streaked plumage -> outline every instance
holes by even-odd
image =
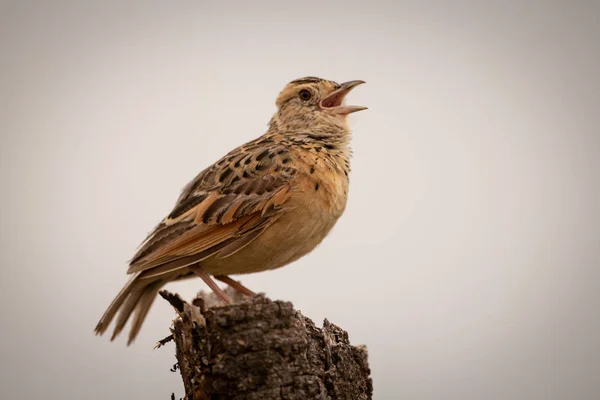
[[[115,316],[120,311],[112,338],[120,333],[133,313],[134,317],[128,343],[134,340],[158,291],[167,282],[199,275],[210,284],[208,274],[231,283],[227,275],[256,272],[281,267],[308,253],[321,242],[344,211],[348,189],[348,175],[350,167],[349,131],[346,120],[347,114],[366,108],[341,105],[346,93],[363,81],[353,81],[340,85],[334,82],[312,77],[289,82],[277,99],[278,110],[271,120],[268,131],[262,136],[235,149],[196,176],[183,190],[173,210],[144,241],[131,261],[128,272],[132,277],[110,306],[96,327],[96,334],[104,333]]]

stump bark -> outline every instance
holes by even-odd
[[[222,400],[226,399],[271,400],[307,400],[311,399],[354,400],[372,399],[372,385],[365,347],[350,345],[347,332],[326,320],[322,328],[318,328],[310,319],[305,317],[288,302],[272,301],[260,294],[228,306],[216,306],[214,297],[200,294],[190,305],[176,295],[162,290],[161,295],[177,309],[179,316],[171,330],[176,346],[176,355],[184,386],[186,400]]]

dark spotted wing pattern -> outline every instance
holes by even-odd
[[[154,277],[212,256],[227,257],[259,236],[262,231],[276,220],[283,205],[290,195],[296,171],[289,166],[290,156],[288,150],[269,137],[262,137],[232,151],[212,166],[202,172],[185,187],[172,211],[147,238],[131,261],[128,273],[144,271],[141,277]]]

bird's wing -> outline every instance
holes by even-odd
[[[155,276],[178,269],[211,256],[226,257],[238,251],[257,237],[278,218],[292,190],[296,170],[289,166],[289,150],[266,137],[262,137],[236,149],[212,166],[203,171],[185,187],[173,210],[155,229],[142,244],[136,255],[132,259],[128,273],[143,272],[143,276]]]

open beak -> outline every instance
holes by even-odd
[[[367,107],[361,106],[352,106],[342,105],[343,101],[346,96],[352,89],[361,84],[366,83],[360,79],[342,83],[340,88],[336,90],[323,99],[319,104],[321,110],[330,114],[337,115],[348,115],[348,114],[367,109]]]

